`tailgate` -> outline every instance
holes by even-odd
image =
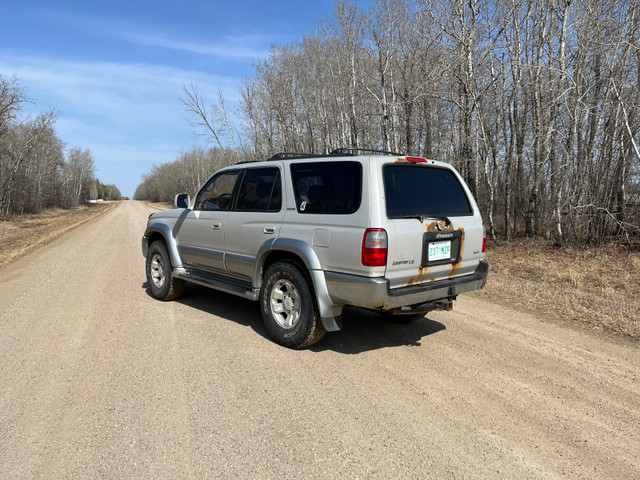
[[[472,274],[484,256],[483,249],[484,228],[478,208],[468,188],[460,176],[451,166],[438,162],[429,161],[428,163],[400,163],[388,164],[383,167],[386,212],[389,223],[388,234],[388,255],[386,275],[393,289]]]
[[[472,274],[484,256],[481,251],[483,239],[483,230],[481,222],[473,222],[468,219],[450,218],[448,222],[442,219],[426,219],[422,221],[415,219],[392,219],[393,227],[389,232],[388,255],[386,274],[392,289],[457,277]]]

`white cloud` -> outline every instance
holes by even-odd
[[[204,93],[214,95],[218,87],[222,88],[228,96],[228,101],[234,102],[238,99],[236,90],[241,80],[237,77],[217,75],[165,66],[128,63],[78,61],[70,61],[39,57],[13,57],[9,55],[0,55],[0,73],[8,74],[15,73],[22,83],[34,90],[45,93],[48,97],[62,99],[64,103],[86,112],[111,111],[126,113],[149,105],[168,104],[177,104],[182,84],[196,82]],[[121,107],[127,107],[124,112]]]
[[[206,43],[182,40],[149,34],[144,34],[135,33],[125,35],[131,42],[151,46],[166,48],[222,58],[227,59],[245,61],[260,58],[268,57],[269,51],[257,46],[267,43],[263,38],[255,36],[239,37],[225,37],[218,43]]]
[[[89,148],[94,152],[99,178],[104,182],[115,183],[125,195],[132,195],[142,173],[149,171],[153,163],[160,163],[173,160],[181,149],[188,148],[195,143],[192,130],[185,120],[183,108],[179,103],[182,84],[196,82],[202,94],[212,103],[216,101],[218,87],[223,89],[227,106],[231,109],[235,108],[239,99],[237,89],[241,78],[206,73],[161,65],[63,60],[53,58],[30,56],[17,56],[0,52],[0,74],[7,76],[15,74],[35,103],[34,108],[38,113],[53,107],[61,113],[56,128],[61,139],[71,146]]]
[[[208,35],[206,39],[188,32],[181,32],[173,26],[154,26],[150,24],[143,26],[119,18],[90,16],[68,11],[62,12],[50,11],[46,14],[55,22],[64,25],[68,28],[104,38],[114,39],[134,44],[163,48],[209,56],[219,59],[246,62],[259,58],[264,58],[270,53],[267,47],[277,40],[273,35],[252,33],[241,35],[226,35],[216,38],[212,31],[207,31]]]

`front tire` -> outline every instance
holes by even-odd
[[[308,280],[298,267],[291,263],[284,261],[279,261],[270,266],[265,275],[260,293],[260,302],[263,319],[266,328],[274,340],[278,343],[289,348],[300,349],[314,344],[320,341],[326,332],[319,316],[312,291]]]
[[[165,301],[172,300],[180,297],[184,292],[186,281],[174,277],[172,273],[172,268],[166,246],[162,241],[154,241],[148,249],[146,263],[146,269],[147,285],[152,296],[157,299]]]

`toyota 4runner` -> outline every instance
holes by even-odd
[[[484,261],[486,234],[479,209],[463,179],[450,164],[385,152],[340,149],[328,155],[278,154],[267,161],[238,164],[221,169],[208,180],[193,199],[182,193],[175,198],[176,209],[154,213],[149,218],[142,242],[149,292],[160,301],[178,298],[189,281],[259,302],[265,327],[275,341],[287,347],[302,348],[318,342],[326,332],[341,329],[343,307],[349,305],[376,311],[399,323],[408,323],[435,309],[450,310],[457,295],[484,287],[488,273],[488,263]]]

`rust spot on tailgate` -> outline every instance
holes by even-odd
[[[434,232],[445,232],[450,231],[454,229],[453,223],[448,223],[444,220],[439,219],[432,222],[424,226],[427,233]]]
[[[430,223],[425,225],[425,230],[427,233],[436,232],[445,232],[455,230],[453,229],[461,231],[460,248],[460,252],[457,261],[451,265],[451,270],[448,275],[449,279],[453,278],[456,274],[462,262],[462,254],[464,249],[465,239],[465,231],[462,227],[455,229],[453,223],[448,223],[444,220],[439,219],[433,221]],[[435,277],[425,280],[425,278],[429,272],[429,268],[421,265],[418,268],[418,273],[416,277],[412,277],[405,285],[406,286],[418,285],[426,281],[431,282],[437,281]]]
[[[453,224],[439,219],[425,225],[425,229],[427,233],[436,232],[443,232],[455,230]],[[461,265],[462,259],[462,255],[464,250],[465,238],[465,232],[464,228],[460,227],[460,228],[455,229],[461,231],[460,248],[460,253],[458,258],[456,262],[451,265],[451,270],[447,278],[451,278],[456,275],[457,271]],[[430,280],[431,281],[435,281],[435,278]],[[420,278],[420,283],[422,280]]]
[[[409,280],[405,286],[409,286],[416,285],[424,282],[424,277],[425,277],[429,271],[429,267],[418,266],[418,273],[417,277],[413,277],[409,279]]]
[[[449,278],[450,278],[454,277],[462,262],[462,254],[464,249],[465,239],[465,232],[464,228],[460,227],[459,229],[462,233],[462,235],[460,241],[460,253],[458,259],[456,263],[452,264],[451,269],[451,273],[450,271]]]

